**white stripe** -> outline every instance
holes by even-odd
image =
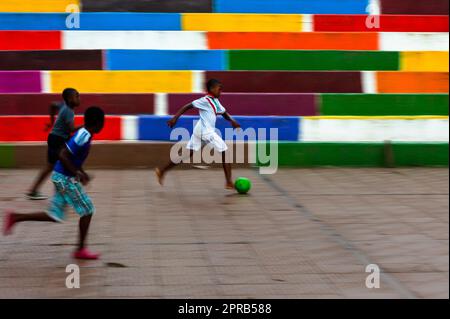
[[[121,127],[122,132],[121,133],[122,140],[138,140],[139,136],[138,131],[138,116],[134,116],[128,115],[126,116],[122,116],[121,119],[122,124]]]
[[[385,51],[449,51],[449,33],[445,32],[439,33],[423,33],[391,32],[380,32],[380,50]]]
[[[192,71],[192,92],[195,93],[200,93],[205,92],[206,88],[204,87],[206,82],[205,75],[204,71]]]
[[[307,32],[313,32],[314,30],[314,15],[310,14],[303,14],[302,17],[303,18],[302,23],[302,30],[300,31]]]
[[[380,1],[378,0],[369,0],[368,10],[367,10],[369,15],[379,15],[381,14],[381,10]]]
[[[374,71],[362,71],[361,74],[362,85],[362,89],[363,93],[372,94],[378,93],[377,92],[377,81],[376,72]]]
[[[320,141],[341,142],[378,142],[388,140],[392,141],[437,142],[449,142],[449,123],[448,119],[414,119],[410,120],[394,119],[378,119],[374,120],[368,119],[313,119],[303,118],[302,125],[302,141],[307,141],[316,142]]]
[[[41,92],[44,93],[51,93],[51,83],[50,72],[48,71],[42,71],[40,72],[41,88]]]
[[[63,49],[143,49],[192,50],[207,50],[207,37],[205,32],[187,31],[63,31]]]
[[[167,93],[156,93],[155,96],[155,107],[154,114],[157,115],[167,115],[168,113],[168,97]]]

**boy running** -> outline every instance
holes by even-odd
[[[89,107],[84,114],[84,128],[81,128],[65,145],[60,151],[59,155],[59,159],[56,163],[52,177],[52,181],[55,186],[55,192],[47,212],[40,212],[25,214],[18,214],[11,211],[6,213],[4,217],[3,231],[5,236],[11,234],[13,226],[18,223],[28,221],[59,222],[63,222],[65,215],[65,208],[71,205],[80,217],[79,226],[79,241],[77,250],[74,252],[73,257],[79,259],[97,259],[100,255],[90,252],[85,246],[85,242],[92,216],[95,210],[92,202],[88,195],[86,194],[82,185],[86,185],[90,180],[90,178],[83,169],[82,166],[89,153],[92,136],[100,132],[104,125],[104,114],[103,110],[97,107]]]
[[[221,104],[219,100],[223,87],[222,83],[218,80],[214,79],[210,79],[207,83],[207,95],[188,104],[182,107],[167,123],[170,128],[173,128],[182,114],[191,109],[195,108],[199,110],[200,119],[194,128],[193,134],[186,148],[190,150],[190,158],[194,156],[194,151],[200,150],[203,142],[212,145],[214,149],[222,154],[222,163],[225,175],[226,182],[225,189],[234,189],[231,170],[231,164],[226,162],[225,157],[225,153],[227,149],[227,145],[219,135],[215,131],[215,126],[217,114],[221,114],[226,120],[230,122],[233,128],[240,128],[239,123],[232,118]],[[165,173],[178,164],[171,161],[161,168],[156,168],[155,172],[159,181],[162,186]]]
[[[50,122],[47,126],[47,130],[54,126],[48,137],[47,143],[48,147],[47,160],[47,165],[39,174],[34,184],[26,195],[28,199],[35,200],[43,200],[48,198],[39,193],[38,189],[43,182],[51,173],[58,159],[58,155],[60,150],[68,140],[72,132],[74,132],[83,126],[75,127],[74,124],[74,109],[80,105],[80,100],[78,91],[72,88],[65,88],[62,94],[64,103],[52,103],[50,107]],[[56,122],[53,126],[55,113],[59,110],[58,116]]]

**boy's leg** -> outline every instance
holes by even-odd
[[[52,218],[45,212],[40,212],[24,214],[20,214],[13,212],[8,212],[4,215],[3,232],[5,236],[11,234],[13,226],[18,223],[28,221],[54,222],[56,222],[56,220]]]
[[[78,247],[80,251],[81,250],[84,248],[85,244],[85,239],[86,239],[89,228],[89,226],[91,221],[92,215],[88,215],[80,218],[79,225],[79,243]]]
[[[165,173],[171,169],[179,164],[180,163],[175,163],[170,160],[166,165],[161,168],[157,167],[155,170],[155,173],[157,177],[158,181],[160,185],[163,185],[163,180]],[[189,156],[186,157],[181,160],[181,162],[187,159],[188,158],[192,158],[194,154],[194,150],[190,149]]]
[[[47,163],[46,167],[42,170],[40,172],[30,190],[28,194],[27,194],[30,199],[47,199],[47,197],[38,194],[38,190],[40,186],[44,181],[46,179],[47,179],[51,172],[53,171],[54,165],[53,163]]]
[[[226,162],[226,151],[223,151],[222,154],[222,164],[225,176],[226,182],[225,188],[228,189],[234,189],[234,187],[232,179],[232,171],[231,164]]]

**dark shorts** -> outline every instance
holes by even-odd
[[[66,141],[65,139],[59,136],[53,134],[49,134],[47,142],[48,148],[48,153],[47,155],[48,163],[53,164],[55,164],[58,160],[59,153],[62,147],[65,145]]]

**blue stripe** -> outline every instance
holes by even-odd
[[[107,50],[105,55],[106,59],[106,68],[109,70],[225,70],[225,62],[226,52],[219,50]]]
[[[243,129],[253,128],[258,135],[258,128],[266,129],[266,140],[270,139],[270,128],[278,128],[278,140],[283,141],[297,141],[299,134],[299,117],[260,116],[235,116],[234,118],[240,123]],[[169,128],[166,123],[171,117],[169,116],[140,116],[138,122],[139,140],[147,140],[170,141],[170,136],[172,129]],[[194,126],[199,117],[197,116],[182,116],[178,122],[175,128],[185,128],[189,133],[188,139],[192,134]],[[221,136],[225,139],[225,128],[230,128],[231,124],[220,116],[217,119],[216,126],[222,134]],[[258,139],[263,139],[262,135],[257,136]],[[242,141],[242,138],[237,139]]]
[[[181,15],[178,13],[80,13],[80,29],[68,29],[66,26],[66,20],[69,14],[61,13],[0,13],[0,30],[95,30],[181,30]]]
[[[214,12],[227,13],[292,13],[315,14],[365,14],[368,4],[368,0],[286,0],[214,0]]]

